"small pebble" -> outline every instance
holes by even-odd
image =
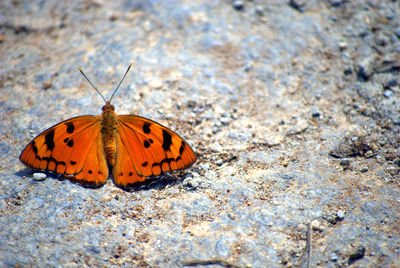
[[[389,98],[393,96],[393,92],[390,90],[385,90],[384,95],[386,98]]]
[[[371,75],[372,75],[373,71],[375,58],[372,56],[364,58],[357,66],[358,70],[358,73],[359,77],[364,78],[362,79],[368,80]]]
[[[161,80],[156,78],[154,79],[149,82],[149,86],[152,88],[157,89],[161,88],[163,84]]]
[[[229,125],[230,121],[231,121],[230,118],[222,117],[223,118],[219,118],[219,123],[220,121],[221,125]]]
[[[38,181],[44,181],[46,179],[47,175],[43,173],[34,173],[33,176],[33,180]]]
[[[289,2],[289,6],[300,12],[304,12],[304,5],[305,5],[304,1],[294,0],[290,0]]]
[[[352,74],[352,68],[348,66],[349,67],[345,67],[344,71],[344,75],[348,75]]]
[[[315,109],[312,113],[312,117],[315,118],[320,117],[321,114],[320,111],[316,110]]]
[[[236,10],[240,11],[244,9],[244,3],[241,1],[235,1],[233,2],[233,6]]]
[[[260,6],[256,6],[255,11],[255,13],[259,16],[263,16],[264,14],[263,8]]]
[[[356,136],[352,136],[351,139],[352,142],[355,142],[360,138]]]
[[[194,189],[196,189],[199,185],[199,183],[197,181],[193,180],[189,182],[184,186],[189,186]]]
[[[365,158],[369,158],[377,154],[373,152],[375,151],[369,150],[364,154]]]
[[[366,250],[366,248],[362,245],[357,246],[352,252],[351,252],[349,257],[352,261],[363,258],[365,254]]]
[[[21,205],[23,204],[22,195],[19,193],[17,193],[15,197],[14,204],[17,205]]]
[[[339,47],[340,52],[341,51],[345,50],[348,46],[348,44],[346,42],[342,41],[338,43]]]
[[[338,7],[342,5],[343,3],[343,1],[341,0],[330,0],[330,3],[332,7]]]
[[[345,216],[345,211],[341,210],[337,211],[336,215],[339,220],[343,220]]]
[[[42,89],[46,90],[50,88],[52,85],[51,81],[45,81],[42,85]]]
[[[311,222],[311,226],[313,230],[319,230],[321,228],[320,223],[318,220],[314,220]]]
[[[362,173],[368,172],[368,167],[362,167],[361,170]]]
[[[336,255],[332,255],[330,259],[332,262],[337,262],[338,258],[338,256]]]
[[[350,165],[350,159],[341,159],[340,161],[340,165],[343,166],[347,167],[348,166]]]

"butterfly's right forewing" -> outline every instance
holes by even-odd
[[[161,175],[167,172],[179,170],[189,167],[196,162],[197,158],[194,152],[184,140],[174,132],[158,123],[143,117],[130,115],[122,115],[118,117],[118,122],[116,127],[118,135],[118,145],[117,160],[113,170],[114,180],[117,185],[124,186],[134,183],[144,181],[145,177],[149,177]]]

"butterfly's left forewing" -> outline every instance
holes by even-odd
[[[187,143],[177,134],[160,124],[148,119],[142,117],[130,115],[123,115],[118,116],[117,129],[118,137],[117,148],[118,152],[116,162],[113,171],[114,180],[117,185],[124,186],[137,182],[145,180],[145,177],[157,176],[170,171],[174,171],[184,169],[191,166],[197,159],[196,155]],[[131,162],[128,164],[122,164],[125,162]]]
[[[20,161],[26,165],[33,168],[45,171],[50,171],[70,179],[75,180],[84,184],[96,185],[104,183],[108,176],[108,169],[103,150],[100,131],[101,125],[99,116],[91,116],[81,116],[70,119],[60,123],[52,127],[40,134],[27,145],[20,155]]]

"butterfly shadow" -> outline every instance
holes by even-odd
[[[58,181],[62,181],[67,180],[84,188],[92,189],[96,189],[100,188],[104,186],[104,184],[96,185],[86,184],[81,182],[75,181],[73,179],[59,175],[50,171],[48,171],[33,169],[28,167],[14,173],[15,175],[20,177],[23,178],[31,178],[30,184],[31,183],[39,183],[49,178],[53,179],[57,179]],[[33,176],[34,173],[41,173],[46,174],[46,177],[42,179],[34,179]]]
[[[117,187],[127,192],[143,191],[148,190],[154,189],[158,190],[162,190],[170,186],[176,185],[183,181],[187,174],[181,174],[177,173],[173,174],[168,174],[168,173],[160,176],[152,177],[147,178],[145,181],[132,184],[128,185],[124,187],[114,184]],[[82,181],[77,181],[72,178],[65,177],[48,171],[37,170],[29,168],[25,168],[14,173],[17,177],[18,176],[22,178],[27,178],[31,177],[30,183],[40,183],[48,178],[57,179],[58,181],[62,181],[67,180],[84,188],[91,189],[98,189],[103,187],[107,183],[103,184],[95,185],[87,183],[83,183]],[[35,173],[43,173],[47,175],[47,177],[41,180],[35,180],[32,175]],[[114,181],[111,175],[108,179]]]
[[[162,175],[154,177],[150,177],[146,178],[146,180],[142,182],[139,182],[123,187],[116,185],[119,188],[127,192],[143,191],[150,190],[162,190],[168,187],[173,186],[180,183],[185,179],[186,175],[187,174],[171,174],[167,173]]]

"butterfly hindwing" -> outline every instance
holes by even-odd
[[[134,170],[125,169],[128,174],[136,172],[138,176],[132,180],[140,181],[145,180],[139,177],[147,177],[160,175],[167,172],[183,169],[189,167],[195,162],[197,158],[195,154],[188,144],[177,134],[160,124],[148,119],[142,117],[131,115],[123,115],[118,116],[117,129],[119,140],[118,145],[119,155],[127,154],[119,159],[121,163],[116,162],[113,173],[118,175],[125,164],[121,164],[124,159],[130,159],[131,163],[129,168]],[[120,179],[114,175],[114,179],[117,184],[125,184],[125,178],[123,175]]]
[[[89,150],[84,163],[82,170],[78,174],[70,175],[65,175],[65,177],[73,181],[76,181],[84,185],[92,186],[96,186],[106,183],[109,173],[108,167],[104,152],[102,137],[98,131],[97,133],[98,135],[93,137],[93,142]]]
[[[62,122],[48,129],[40,134],[27,145],[20,155],[20,160],[27,166],[45,171],[50,171],[70,179],[75,180],[84,184],[96,185],[104,183],[108,176],[108,170],[102,146],[100,128],[101,130],[100,116],[89,116],[76,117]]]
[[[116,156],[116,160],[113,169],[113,176],[115,184],[121,187],[125,188],[135,183],[145,181],[146,178],[142,176],[139,176],[134,165],[134,159],[131,158],[131,155],[136,155],[128,153],[128,148],[125,146],[118,146],[118,152]],[[122,144],[121,138],[117,135],[117,144]]]

